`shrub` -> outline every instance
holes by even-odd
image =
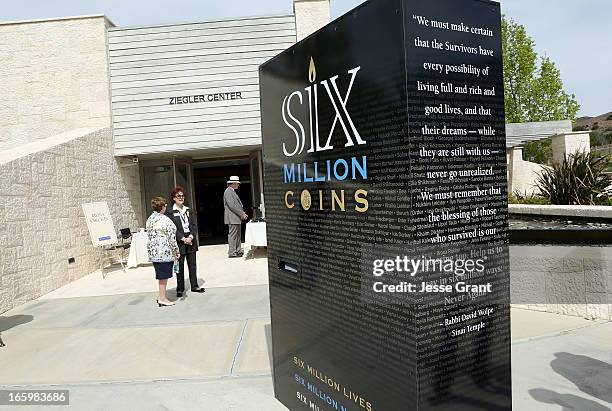
[[[612,133],[612,129],[609,131],[603,131],[599,130],[590,132],[590,138],[591,146],[593,147],[595,146],[608,145],[612,144]]]
[[[508,194],[508,202],[511,204],[518,204],[541,205],[549,205],[550,201],[546,198],[541,196],[530,194],[522,193],[516,191],[512,194]]]
[[[573,127],[573,131],[576,132],[580,131],[584,131],[588,130],[588,126],[586,125],[574,125]]]
[[[523,146],[523,160],[540,164],[545,164],[549,165],[552,160],[552,142],[550,138],[545,139],[528,143]]]
[[[579,152],[568,156],[561,162],[554,162],[551,169],[543,169],[541,174],[537,179],[536,185],[540,191],[541,196],[548,198],[552,204],[577,205],[595,205],[604,199],[600,196],[605,193],[605,189],[610,183],[609,179],[604,172],[608,164],[607,156],[582,152]]]

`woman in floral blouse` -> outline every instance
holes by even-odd
[[[173,269],[174,261],[180,257],[178,246],[176,239],[176,226],[165,214],[167,201],[161,197],[154,197],[151,202],[153,212],[146,222],[146,229],[148,236],[148,255],[155,268],[156,278],[159,282],[159,298],[157,301],[159,307],[166,306],[171,306],[175,304],[166,298],[166,288],[168,279],[173,276]]]

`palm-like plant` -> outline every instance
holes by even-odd
[[[541,174],[536,181],[536,185],[542,196],[550,199],[551,204],[568,205],[594,205],[601,201],[601,194],[605,195],[605,189],[611,183],[604,172],[609,161],[607,156],[582,152],[578,152],[568,156],[561,162],[554,162],[552,168],[543,169]]]

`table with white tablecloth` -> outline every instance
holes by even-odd
[[[245,255],[254,247],[267,247],[266,224],[265,222],[255,222],[251,221],[246,224],[244,247]]]
[[[136,267],[141,264],[145,264],[149,263],[148,253],[147,249],[148,241],[148,237],[147,233],[143,230],[133,234],[129,251],[127,266],[128,268],[132,268]]]

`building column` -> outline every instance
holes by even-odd
[[[590,151],[590,134],[586,131],[579,132],[570,132],[556,135],[552,137],[553,161],[558,162],[562,162],[564,158],[571,154],[582,151],[589,153]]]
[[[330,4],[329,0],[294,0],[294,10],[296,25],[297,41],[301,40],[313,33],[325,25],[330,22]]]
[[[522,162],[522,154],[523,148],[520,146],[514,146],[516,147],[507,148],[507,162],[508,184],[508,192],[512,193],[519,188],[515,181],[515,177],[518,178],[518,171],[520,167],[520,163]]]

